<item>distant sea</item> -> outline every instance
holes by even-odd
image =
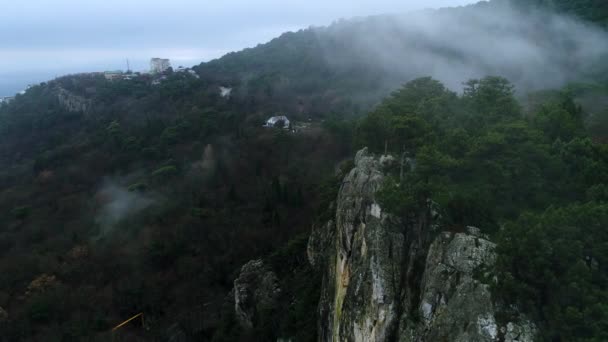
[[[121,63],[108,63],[85,65],[80,64],[75,66],[51,68],[44,70],[36,70],[22,71],[4,70],[0,69],[0,97],[13,96],[19,92],[26,89],[27,85],[34,85],[51,80],[64,75],[84,72],[88,72],[125,69],[125,66]],[[131,68],[136,71],[141,70],[148,70],[149,66],[149,60],[131,60]],[[182,65],[187,66],[197,65],[202,61],[198,59],[176,60],[171,60],[174,67]]]
[[[33,85],[53,79],[58,75],[52,72],[46,72],[42,71],[40,72],[25,72],[21,73],[13,72],[0,72],[0,97],[13,96],[19,92],[26,89],[27,85]]]

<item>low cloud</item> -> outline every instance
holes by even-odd
[[[96,200],[98,207],[95,219],[96,224],[100,227],[99,237],[111,232],[124,220],[134,216],[159,201],[152,196],[143,194],[136,191],[130,191],[125,187],[114,181],[110,180],[106,180],[96,195]]]
[[[608,58],[608,34],[599,28],[573,18],[544,12],[523,12],[512,8],[507,1],[482,3],[464,8],[430,11],[394,16],[383,16],[340,22],[329,27],[317,29],[319,42],[326,52],[326,60],[337,69],[345,69],[362,66],[376,70],[387,79],[389,89],[412,78],[431,75],[453,89],[460,89],[463,81],[490,75],[500,75],[508,78],[524,91],[562,86],[569,81],[590,79],[596,72],[597,67]]]

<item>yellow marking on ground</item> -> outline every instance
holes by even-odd
[[[135,319],[139,317],[142,317],[142,323],[143,321],[143,312],[132,317],[118,325],[112,329],[112,333],[113,332],[119,329]]]

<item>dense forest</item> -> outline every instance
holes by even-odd
[[[605,27],[608,26],[608,5],[605,1],[599,0],[511,0],[513,3],[526,9],[535,8],[548,9],[562,13],[570,14],[590,21],[596,23]]]
[[[606,224],[608,168],[608,146],[594,143],[584,129],[583,114],[566,91],[554,101],[547,102],[530,116],[525,116],[513,95],[513,88],[504,78],[488,77],[480,80],[469,81],[461,97],[447,90],[438,82],[428,78],[412,81],[385,101],[358,125],[355,142],[360,146],[370,146],[380,153],[388,146],[388,150],[398,155],[405,152],[416,158],[416,168],[412,171],[401,175],[397,169],[384,186],[381,195],[383,206],[396,214],[404,215],[426,205],[427,199],[432,198],[442,209],[442,223],[446,228],[458,231],[469,225],[480,227],[497,240],[500,252],[497,273],[502,280],[495,284],[494,294],[501,300],[513,305],[513,300],[542,324],[540,340],[557,341],[599,341],[607,338],[606,283]]]
[[[517,1],[507,10],[504,1],[497,1],[421,14],[447,23],[468,22],[468,30],[490,33],[489,40],[507,35],[515,42],[508,49],[538,41],[541,48],[530,53],[547,59],[521,58],[510,64],[480,50],[483,39],[466,44],[467,30],[436,37],[421,22],[403,26],[404,16],[359,18],[285,34],[271,42],[194,67],[197,76],[169,71],[158,86],[148,76],[111,81],[98,74],[69,75],[35,86],[9,104],[0,104],[0,261],[0,341],[108,341],[115,325],[138,313],[144,313],[144,322],[130,325],[113,337],[131,341],[198,341],[271,340],[292,335],[295,341],[315,341],[319,277],[306,261],[306,244],[311,225],[325,219],[355,152],[361,148],[417,160],[412,172],[393,171],[381,190],[382,206],[401,216],[432,199],[442,210],[442,227],[456,232],[467,226],[478,226],[498,244],[499,256],[495,272],[504,282],[487,279],[497,300],[520,308],[541,326],[539,341],[602,341],[608,339],[608,235],[608,67],[604,39],[608,16],[605,1]],[[240,267],[254,258],[264,258],[282,281],[281,305],[259,317],[253,330],[242,329],[235,321],[229,297]],[[268,117],[284,113],[293,121],[291,129],[261,127]],[[66,93],[87,105],[73,109],[62,96]],[[233,88],[232,96],[221,96],[219,86]],[[530,14],[530,4],[543,10],[543,15]],[[562,14],[577,16],[589,22],[560,18]],[[549,15],[553,24],[539,26]],[[502,12],[506,21],[494,24]]]
[[[150,329],[149,336],[164,336],[168,325],[179,323],[189,327],[189,335],[208,339],[237,269],[252,257],[274,252],[290,239],[308,231],[323,180],[332,175],[334,162],[350,154],[350,145],[330,122],[313,124],[305,132],[295,135],[285,130],[262,128],[265,118],[245,112],[246,105],[236,100],[222,99],[216,87],[183,75],[172,75],[158,88],[136,83],[107,82],[100,76],[67,77],[33,88],[3,109],[2,159],[6,166],[1,177],[4,230],[0,238],[2,247],[1,306],[9,311],[14,319],[1,336],[11,341],[24,339],[75,340],[107,332],[112,325],[138,312],[145,312]],[[53,95],[56,87],[79,89],[95,87],[95,109],[86,114],[66,111]]]
[[[518,96],[524,96],[528,93],[561,87],[569,83],[585,83],[578,90],[581,96],[593,96],[596,90],[605,93],[605,85],[608,81],[608,69],[605,64],[607,47],[605,32],[591,25],[546,11],[531,11],[525,6],[511,6],[509,1],[492,1],[456,8],[411,14],[385,15],[338,21],[327,27],[315,27],[285,34],[267,43],[202,64],[196,68],[203,78],[239,86],[235,96],[255,96],[251,105],[263,105],[268,109],[316,117],[325,115],[327,110],[352,116],[361,116],[407,80],[430,75],[455,90],[462,89],[463,80],[491,75],[499,75],[507,78],[517,86]],[[598,13],[605,4],[591,1],[582,1]]]

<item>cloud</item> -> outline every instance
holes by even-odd
[[[133,0],[129,1],[105,0],[78,1],[74,0],[32,0],[4,3],[0,12],[0,32],[4,33],[0,47],[0,74],[12,70],[26,70],[33,67],[42,68],[85,66],[90,59],[96,67],[103,57],[109,70],[118,57],[120,65],[125,58],[146,60],[155,55],[173,58],[184,57],[178,51],[190,51],[186,59],[199,61],[218,57],[225,53],[265,42],[285,31],[328,23],[335,18],[371,14],[379,12],[393,12],[425,7],[460,4],[472,1],[459,0],[381,1],[362,0],[310,1],[296,0],[288,2],[274,0],[200,1],[196,0],[154,1]],[[144,58],[143,53],[151,54]]]
[[[98,238],[103,236],[113,231],[120,222],[139,213],[157,202],[157,198],[137,192],[129,191],[124,187],[112,180],[106,180],[96,195],[96,199],[99,206],[95,219],[96,224],[99,226],[100,230]]]
[[[569,81],[585,79],[593,74],[594,68],[608,56],[608,35],[602,30],[568,17],[539,12],[525,13],[515,10],[506,4],[495,3],[460,9],[454,9],[393,16],[383,16],[339,23],[328,28],[317,29],[319,40],[325,48],[327,61],[338,68],[348,68],[354,65],[364,65],[375,70],[379,70],[389,78],[389,88],[416,77],[431,76],[442,81],[452,89],[460,89],[463,81],[488,75],[500,75],[508,78],[522,90],[529,90],[560,86]]]

